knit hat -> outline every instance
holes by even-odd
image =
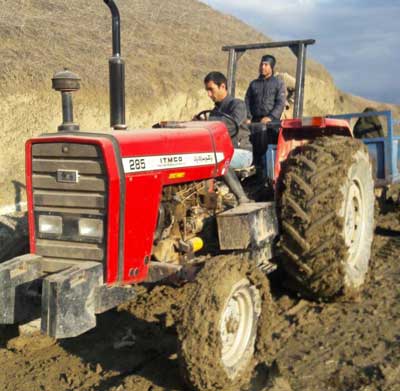
[[[263,55],[261,59],[261,63],[269,63],[272,69],[275,67],[276,62],[276,58],[274,56],[270,55]]]

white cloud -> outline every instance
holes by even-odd
[[[268,14],[297,11],[298,12],[310,11],[317,8],[320,5],[332,3],[334,0],[287,0],[283,1],[275,0],[245,0],[247,1],[239,0],[205,0],[204,2],[212,6],[215,6],[222,9],[229,9],[246,10],[257,11],[257,13]]]
[[[278,40],[308,38],[316,38],[317,44],[311,48],[311,55],[327,67],[340,87],[346,91],[374,99],[385,99],[400,103],[400,79],[395,78],[400,60],[400,25],[397,20],[400,13],[400,0],[394,0],[279,0],[203,0],[207,4],[224,12],[232,14],[245,21],[274,39]]]

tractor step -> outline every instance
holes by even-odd
[[[217,220],[219,243],[222,250],[258,249],[266,246],[270,246],[273,241],[278,234],[278,229],[275,202],[252,202],[242,204],[217,215]]]
[[[106,286],[103,282],[103,267],[101,263],[88,261],[82,262],[50,259],[32,254],[27,254],[10,260],[0,265],[0,324],[11,324],[28,322],[41,316],[41,332],[55,338],[66,338],[78,336],[96,326],[96,314],[104,312],[136,296],[132,287]]]

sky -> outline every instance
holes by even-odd
[[[308,55],[326,67],[333,77],[338,87],[347,92],[367,98],[384,102],[400,104],[400,43],[400,0],[233,0],[203,0],[203,2],[218,10],[235,16],[264,33],[274,40],[285,40],[313,38],[317,40],[316,44],[308,48]]]

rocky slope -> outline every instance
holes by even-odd
[[[55,71],[67,66],[82,77],[82,88],[75,98],[75,117],[84,130],[106,129],[109,121],[107,59],[111,52],[111,22],[108,8],[99,0],[72,0],[68,1],[20,0],[17,8],[5,0],[0,0],[0,33],[2,40],[0,47],[0,80],[2,87],[0,91],[0,210],[24,200],[24,141],[33,136],[47,132],[53,132],[61,121],[60,98],[51,88],[50,79]],[[122,53],[127,65],[127,121],[131,128],[148,126],[160,120],[188,118],[201,109],[210,108],[210,103],[202,89],[202,79],[209,70],[226,70],[226,55],[221,50],[222,45],[266,41],[271,40],[235,18],[222,14],[195,0],[158,1],[154,0],[128,0],[119,2],[122,19]],[[383,106],[350,96],[337,90],[331,77],[323,67],[313,61],[309,61],[306,88],[305,115],[360,110],[368,105]],[[238,93],[241,97],[249,81],[256,76],[260,52],[244,55],[240,63]],[[289,50],[275,50],[279,65],[278,70],[294,75],[295,59]],[[297,39],[310,37],[292,37]]]

